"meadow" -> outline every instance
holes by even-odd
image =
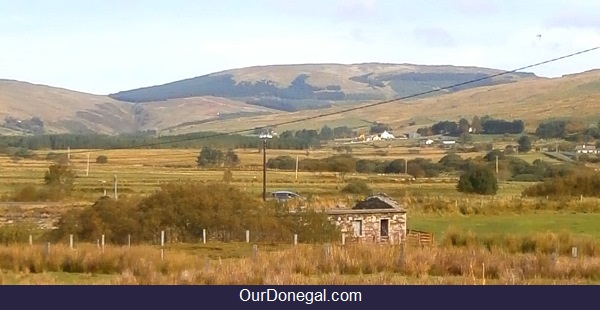
[[[187,284],[235,284],[239,283],[278,284],[467,284],[595,283],[600,278],[600,229],[596,224],[600,218],[600,200],[591,197],[551,199],[521,197],[521,193],[531,182],[500,182],[498,194],[492,197],[464,194],[456,191],[456,174],[408,181],[404,175],[351,174],[345,178],[364,180],[374,192],[383,192],[403,203],[408,210],[408,229],[434,232],[438,244],[432,248],[333,244],[330,257],[324,257],[322,244],[266,244],[258,242],[259,253],[252,252],[252,243],[166,244],[165,258],[161,260],[160,249],[155,245],[134,245],[129,248],[108,245],[102,252],[93,244],[78,244],[74,250],[63,244],[51,245],[51,253],[45,253],[43,243],[37,239],[33,246],[22,244],[8,244],[0,248],[0,282],[28,284]],[[46,210],[59,214],[71,205],[91,204],[104,194],[113,195],[114,177],[117,176],[119,198],[150,195],[166,183],[192,180],[206,182],[219,182],[223,180],[224,169],[198,169],[196,165],[199,149],[130,149],[126,150],[70,150],[71,167],[77,175],[72,196],[59,203],[25,204],[17,210]],[[293,190],[306,197],[306,206],[313,208],[330,208],[339,205],[351,207],[361,196],[340,193],[344,185],[337,173],[268,170],[266,191]],[[0,157],[0,193],[6,202],[14,191],[28,185],[42,185],[45,172],[53,162],[44,159],[49,151],[37,151],[38,159],[15,159]],[[436,161],[447,154],[447,150],[387,144],[383,141],[378,147],[353,145],[352,155],[357,158],[390,160],[397,159],[427,158]],[[259,198],[262,191],[262,154],[256,149],[235,150],[240,157],[241,165],[233,169],[233,185]],[[267,158],[285,155],[299,158],[325,158],[339,153],[329,148],[320,150],[267,150]],[[553,162],[540,153],[518,155],[530,163],[538,159]],[[15,207],[0,205],[0,216],[15,215]],[[484,152],[458,153],[464,158],[483,156]],[[569,256],[572,246],[577,246],[581,254],[577,259]],[[101,164],[94,162],[99,155],[106,155],[109,163]],[[563,238],[559,249],[553,240]]]

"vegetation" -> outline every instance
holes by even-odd
[[[493,171],[489,167],[485,166],[481,166],[477,165],[472,167],[464,173],[461,176],[458,182],[457,189],[460,192],[470,193],[474,193],[482,195],[496,195],[498,188],[497,179]]]
[[[109,163],[108,162],[108,157],[104,155],[99,155],[96,159],[96,163],[103,164]]]
[[[176,242],[190,242],[202,238],[204,228],[208,231],[211,239],[224,241],[243,240],[246,230],[250,230],[256,240],[279,242],[287,240],[295,233],[301,235],[305,242],[327,241],[338,237],[338,230],[323,214],[312,211],[305,211],[300,219],[278,204],[266,204],[230,185],[217,183],[205,184],[195,182],[164,184],[161,190],[142,200],[133,200],[102,198],[92,206],[81,209],[68,211],[61,219],[54,236],[57,240],[63,240],[73,233],[79,240],[92,242],[104,235],[110,243],[124,244],[130,235],[136,236],[137,242],[156,242],[161,230],[168,230],[170,239]]]

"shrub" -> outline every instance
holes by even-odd
[[[484,195],[494,195],[497,193],[498,187],[497,179],[493,171],[489,167],[481,165],[477,165],[472,167],[461,175],[457,187],[458,192],[473,193]]]
[[[96,163],[100,164],[104,164],[108,163],[108,159],[107,156],[103,155],[101,155],[96,158]]]
[[[365,182],[361,180],[353,180],[347,184],[342,190],[343,193],[367,195],[371,193],[371,190]]]

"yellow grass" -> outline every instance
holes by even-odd
[[[452,247],[424,248],[407,247],[403,250],[398,246],[381,246],[349,244],[345,246],[329,245],[327,252],[323,245],[299,245],[277,250],[265,251],[260,244],[257,252],[251,252],[237,258],[220,258],[212,259],[201,252],[188,252],[174,248],[165,249],[162,256],[159,248],[147,246],[119,247],[107,246],[103,251],[91,245],[79,245],[75,250],[59,245],[51,246],[48,254],[43,247],[14,246],[0,247],[0,267],[9,273],[0,274],[0,282],[20,282],[31,283],[27,275],[35,274],[48,275],[64,274],[89,275],[83,284],[96,281],[101,284],[306,284],[499,284],[565,283],[572,284],[592,283],[599,279],[600,259],[595,257],[573,258],[561,255],[554,260],[551,256],[542,254],[511,254],[498,250],[489,251],[479,248],[456,248]],[[60,277],[47,277],[51,281],[68,281]],[[38,279],[36,284],[60,284],[55,282],[44,283]],[[236,244],[229,244],[225,247],[236,247]]]

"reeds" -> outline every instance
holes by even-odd
[[[329,246],[326,251],[322,245],[302,245],[274,251],[260,251],[247,257],[220,259],[210,259],[203,254],[177,249],[167,249],[162,260],[159,248],[148,246],[117,247],[107,246],[103,251],[91,245],[81,245],[74,249],[59,245],[51,247],[49,252],[39,246],[14,245],[0,248],[0,270],[19,275],[35,273],[42,275],[49,272],[111,275],[111,284],[204,284],[209,285],[238,284],[476,284],[587,283],[600,280],[600,256],[582,256],[575,258],[565,255],[546,254],[542,251],[527,253],[514,253],[499,247],[472,246],[468,247],[444,246],[431,248],[407,247],[384,245],[349,244]],[[45,284],[58,284],[51,281]]]

